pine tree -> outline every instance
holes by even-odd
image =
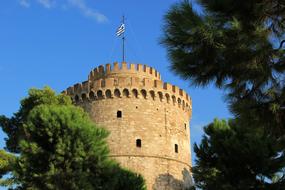
[[[195,86],[206,86],[212,83],[218,88],[224,90],[227,102],[234,118],[231,122],[215,121],[205,128],[205,135],[200,145],[195,145],[194,149],[197,156],[197,164],[193,169],[193,175],[198,187],[206,189],[284,189],[285,169],[285,82],[285,0],[260,1],[208,0],[199,0],[198,4],[202,7],[202,12],[198,13],[194,10],[191,3],[186,0],[174,5],[167,13],[165,17],[164,33],[162,44],[166,47],[171,63],[172,70]]]
[[[96,126],[82,109],[71,104],[69,98],[62,95],[56,95],[49,87],[42,90],[33,89],[29,91],[29,96],[22,101],[20,110],[11,119],[7,118],[3,119],[0,123],[8,135],[7,144],[7,149],[18,152],[19,156],[8,154],[7,158],[2,158],[5,164],[0,167],[2,176],[8,172],[13,176],[9,179],[2,178],[2,185],[10,185],[12,180],[11,189],[34,189],[59,190],[63,189],[76,190],[101,190],[118,190],[127,186],[130,188],[140,190],[145,189],[144,181],[141,176],[132,172],[122,168],[113,160],[108,157],[109,152],[106,140],[108,133],[105,129]]]
[[[194,150],[197,156],[197,160],[196,166],[193,167],[193,173],[197,187],[209,190],[248,190],[252,189],[265,190],[280,190],[285,188],[285,181],[282,176],[284,171],[282,171],[285,164],[285,158],[278,155],[279,154],[276,150],[278,145],[275,143],[274,139],[271,139],[263,128],[258,127],[246,126],[240,123],[236,120],[232,120],[228,121],[215,119],[213,122],[204,128],[205,133],[199,146],[195,143]]]
[[[285,1],[245,1],[223,0],[214,1],[212,0],[200,0],[200,4],[204,9],[204,14],[199,14],[194,11],[192,6],[188,1],[184,1],[173,6],[171,10],[167,13],[165,18],[164,35],[162,42],[168,50],[168,54],[174,71],[195,86],[205,86],[210,83],[214,83],[217,87],[225,90],[230,104],[230,108],[236,116],[244,115],[248,115],[247,111],[253,111],[257,113],[258,120],[268,124],[268,128],[276,129],[276,134],[284,133],[285,125],[285,63],[284,35],[285,29],[285,15],[283,10],[285,9]]]

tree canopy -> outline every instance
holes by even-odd
[[[285,108],[285,91],[284,82],[285,60],[283,44],[285,39],[284,32],[284,22],[285,17],[284,13],[285,1],[244,1],[222,0],[217,1],[207,0],[198,1],[204,9],[203,14],[198,14],[187,0],[173,6],[171,10],[165,16],[164,34],[162,42],[168,50],[168,54],[174,71],[194,85],[199,86],[204,86],[210,83],[214,83],[219,88],[226,89],[232,112],[238,116],[245,113],[248,110],[259,112],[256,116],[260,121],[265,118],[262,122],[270,121],[270,127],[280,130],[284,130]]]
[[[212,83],[218,88],[224,90],[226,99],[234,118],[229,122],[217,120],[205,127],[205,134],[200,145],[195,145],[194,150],[197,156],[197,164],[193,169],[194,178],[198,187],[205,189],[284,189],[285,173],[285,165],[284,161],[285,153],[285,42],[285,0],[279,0],[266,1],[262,0],[239,1],[229,0],[200,0],[196,1],[201,10],[194,9],[190,1],[184,0],[174,5],[165,15],[164,32],[161,43],[166,47],[173,71],[186,80],[192,85],[204,87]]]
[[[284,189],[285,185],[284,179],[280,179],[282,176],[282,169],[285,164],[285,158],[278,155],[279,154],[276,150],[276,143],[270,139],[262,128],[258,128],[252,129],[251,126],[242,126],[235,120],[228,121],[215,119],[213,122],[204,128],[205,134],[200,145],[194,144],[194,150],[197,156],[197,164],[193,169],[193,174],[196,182],[196,186],[202,189],[237,190],[243,190],[256,189],[263,190]]]
[[[2,117],[0,124],[7,133],[8,137],[7,141],[7,149],[19,153],[19,155],[13,155],[3,151],[1,152],[5,157],[1,157],[0,163],[1,179],[1,184],[10,186],[11,189],[34,189],[32,190],[43,189],[49,190],[62,189],[79,190],[83,189],[88,190],[100,189],[104,190],[134,189],[140,190],[145,189],[144,181],[142,176],[122,168],[113,160],[109,156],[109,150],[106,141],[108,133],[105,129],[96,126],[82,109],[73,105],[68,97],[61,95],[56,95],[49,87],[42,90],[35,89],[29,90],[29,96],[22,101],[20,110],[11,118]],[[8,179],[2,176],[7,173],[12,176]]]

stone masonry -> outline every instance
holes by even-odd
[[[87,82],[79,83],[69,88],[64,92],[71,97],[75,104],[84,108],[90,115],[93,121],[100,126],[106,128],[110,133],[108,140],[111,156],[115,159],[123,166],[135,172],[142,174],[146,181],[147,189],[164,190],[180,190],[188,188],[192,184],[190,170],[191,165],[190,134],[189,122],[192,111],[192,104],[191,99],[187,93],[178,87],[162,81],[159,73],[154,69],[145,65],[137,64],[128,64],[124,62],[122,64],[114,63],[113,67],[109,64],[96,68],[90,72]]]

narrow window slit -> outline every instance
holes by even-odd
[[[136,142],[136,147],[139,147],[140,149],[141,145],[141,139],[137,139]]]
[[[178,153],[178,146],[179,145],[175,144],[175,153]]]
[[[118,110],[120,111],[117,111],[117,118],[122,118],[122,111]]]

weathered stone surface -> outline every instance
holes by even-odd
[[[110,131],[110,135],[108,141],[112,157],[122,164],[121,165],[134,171],[142,174],[146,180],[148,189],[165,190],[180,190],[191,185],[190,169],[191,165],[190,136],[189,122],[192,110],[192,103],[190,98],[185,91],[176,86],[161,81],[160,74],[154,69],[144,65],[140,65],[131,64],[129,68],[126,63],[119,64],[115,63],[112,69],[109,63],[105,66],[101,66],[91,71],[87,81],[68,88],[65,93],[71,96],[75,104],[84,108],[90,115],[94,122]],[[141,139],[141,147],[137,147],[136,140]],[[116,117],[119,111],[123,114],[121,118]],[[175,145],[177,146],[178,152],[175,151]]]

